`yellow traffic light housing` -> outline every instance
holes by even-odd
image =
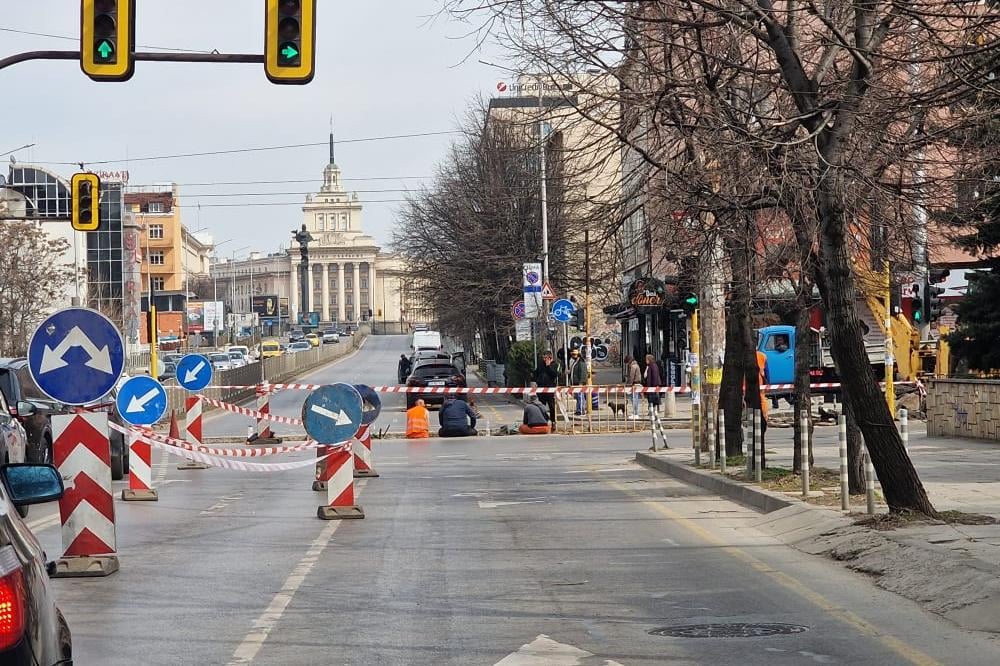
[[[315,63],[315,28],[316,0],[266,0],[265,45],[265,73],[271,82],[277,84],[305,84],[311,81],[314,75]]]
[[[80,231],[93,231],[99,228],[99,203],[100,181],[98,176],[93,173],[77,173],[72,176],[71,185],[71,221],[73,229]]]
[[[81,0],[81,69],[94,81],[126,81],[131,78],[134,72],[135,28],[135,0]]]

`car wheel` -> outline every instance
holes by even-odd
[[[53,464],[53,445],[51,433],[46,433],[43,440],[42,455],[41,463],[46,464]]]
[[[69,626],[61,610],[57,608],[56,611],[58,623],[58,637],[60,649],[61,663],[72,664],[72,638]]]
[[[406,408],[409,409],[413,408],[416,404],[417,399],[415,396],[407,395],[406,400]]]

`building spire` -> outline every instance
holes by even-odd
[[[331,112],[330,117],[330,164],[336,164],[337,160],[334,157],[333,127],[333,115]]]

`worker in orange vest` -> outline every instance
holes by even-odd
[[[426,407],[423,399],[418,399],[415,405],[406,412],[406,438],[411,439],[421,439],[429,437],[429,412]]]

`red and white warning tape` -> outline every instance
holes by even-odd
[[[323,446],[312,440],[300,445],[276,447],[216,448],[194,445],[187,442],[156,433],[147,429],[133,429],[129,430],[110,422],[110,427],[124,434],[132,433],[145,439],[151,439],[173,447],[190,451],[195,451],[210,455],[240,458],[255,457],[263,457],[293,453],[319,448]]]
[[[196,396],[206,403],[220,408],[224,410],[250,417],[259,420],[269,421],[279,423],[302,426],[304,422],[300,419],[292,417],[287,417],[238,406],[218,400],[210,398],[202,394]]]

